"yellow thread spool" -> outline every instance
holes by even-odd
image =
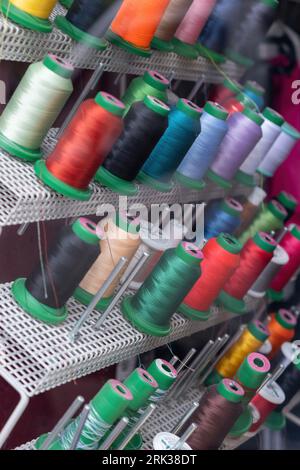
[[[43,32],[50,32],[52,29],[52,25],[49,20],[49,17],[58,1],[56,0],[2,0],[1,4],[1,8],[5,16],[17,23],[27,28]]]

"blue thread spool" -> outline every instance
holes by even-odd
[[[260,110],[262,110],[265,106],[265,102],[264,97],[266,90],[261,85],[254,81],[247,81],[245,85],[244,91],[244,95],[245,94],[255,102],[259,109]]]
[[[239,226],[241,222],[241,216],[243,209],[242,205],[239,202],[232,198],[228,198],[222,201],[215,201],[208,205],[205,211],[205,226],[204,231],[205,239],[208,240],[214,237],[218,237],[220,233],[224,232],[225,233],[233,234]]]
[[[138,176],[138,180],[147,185],[157,190],[164,192],[170,191],[173,186],[172,178],[176,170],[200,131],[200,118],[202,110],[192,102],[185,99],[180,99],[177,104],[175,109],[169,114],[169,124],[167,129],[147,160]]]
[[[228,125],[226,121],[228,116],[227,111],[217,103],[207,102],[204,108],[202,116],[200,120],[201,128],[201,132],[187,153],[179,167],[175,175],[179,183],[186,187],[196,189],[202,189],[205,185],[203,179],[210,166],[214,160],[218,152],[220,146],[228,130]]]

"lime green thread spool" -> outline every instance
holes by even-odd
[[[161,401],[169,390],[176,380],[177,376],[177,372],[173,365],[166,361],[162,359],[156,359],[150,365],[147,370],[152,377],[156,380],[158,384],[158,388],[150,398],[150,401],[156,404]]]
[[[133,396],[128,387],[116,380],[112,379],[107,382],[90,402],[90,411],[82,431],[77,445],[76,450],[95,450],[99,445],[99,443],[105,435],[111,428],[123,415],[126,409],[133,400]],[[69,450],[71,444],[80,420],[80,415],[68,425],[55,442],[51,445],[50,450]],[[37,441],[36,448],[38,449],[46,438],[45,434]]]
[[[249,227],[239,238],[239,240],[243,245],[259,231],[270,232],[279,230],[283,228],[284,222],[288,216],[286,209],[276,200],[272,200],[269,204],[262,208]]]
[[[47,133],[50,129],[73,91],[73,87],[71,79],[73,71],[73,67],[63,60],[53,55],[47,55],[43,61],[30,65],[5,109],[0,118],[0,148],[14,156],[27,161],[35,161],[42,157],[41,145]]]
[[[171,319],[174,313],[177,311],[183,300],[200,276],[201,272],[200,264],[203,259],[202,253],[196,245],[186,242],[182,242],[175,249],[167,250],[163,255],[155,268],[135,295],[127,297],[123,300],[121,308],[126,319],[135,327],[140,331],[146,334],[154,336],[167,336],[171,330]]]
[[[146,71],[143,76],[133,79],[122,98],[122,102],[125,104],[126,108],[124,116],[127,114],[133,104],[140,101],[144,100],[146,96],[153,96],[167,103],[168,101],[167,91],[170,83],[164,76],[155,71]]]

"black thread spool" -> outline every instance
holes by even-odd
[[[121,4],[121,0],[74,0],[65,17],[60,15],[55,18],[55,23],[58,28],[66,34],[76,41],[86,44],[87,46],[102,50],[107,47],[107,43],[102,39],[111,23]]]
[[[285,393],[286,399],[284,403],[276,408],[276,412],[281,412],[283,408],[287,405],[300,389],[300,361],[299,363],[300,358],[299,352],[296,359],[296,363],[291,364],[287,369],[283,375],[277,381],[280,386]]]
[[[276,17],[278,4],[278,0],[257,0],[253,2],[241,23],[235,30],[235,32],[229,45],[226,55],[232,60],[246,66],[245,59],[249,62],[249,67],[257,59],[259,46],[265,38],[267,33]]]
[[[96,225],[88,219],[80,218],[71,226],[65,227],[62,229],[56,242],[50,249],[44,258],[44,270],[39,264],[33,272],[27,279],[21,278],[16,280],[12,287],[12,294],[19,305],[28,313],[33,317],[48,324],[56,325],[62,323],[67,317],[67,313],[66,303],[73,294],[82,279],[96,260],[100,253],[99,237],[96,233]]]
[[[134,183],[136,177],[158,142],[168,127],[168,116],[170,109],[167,105],[157,98],[152,96],[146,96],[143,102],[139,102],[134,104],[126,116],[124,123],[124,131],[98,171],[95,178],[98,182],[116,192],[125,195],[132,196],[137,194],[138,189]]]

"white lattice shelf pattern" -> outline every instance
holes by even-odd
[[[119,306],[115,307],[101,331],[96,332],[93,327],[95,319],[99,317],[99,313],[95,312],[81,330],[81,336],[75,344],[69,341],[69,336],[75,324],[84,311],[84,307],[71,298],[68,304],[69,317],[62,325],[54,327],[46,325],[35,320],[25,313],[15,302],[11,295],[11,284],[3,284],[0,288],[0,326],[2,353],[2,365],[25,389],[30,397],[65,383],[136,355],[153,349],[231,319],[233,315],[215,307],[209,320],[205,322],[191,322],[176,314],[173,318],[172,325],[172,332],[168,337],[158,338],[147,336],[140,333],[124,320],[120,312]],[[249,310],[255,307],[256,303],[250,302],[248,306]]]
[[[0,53],[3,60],[27,62],[34,62],[41,59],[46,53],[51,52],[69,60],[76,68],[94,69],[102,62],[105,71],[120,73],[127,73],[139,75],[150,69],[155,69],[168,77],[172,76],[177,79],[195,81],[202,77],[205,82],[214,83],[223,82],[224,76],[238,79],[242,74],[242,70],[232,62],[228,61],[220,66],[212,64],[204,57],[194,61],[182,58],[173,53],[153,52],[151,58],[144,58],[132,55],[120,49],[110,46],[102,52],[80,46],[56,28],[49,34],[35,32],[18,26],[1,16],[0,21],[1,49]],[[64,14],[65,9],[58,5],[51,16],[52,20],[58,14]]]

